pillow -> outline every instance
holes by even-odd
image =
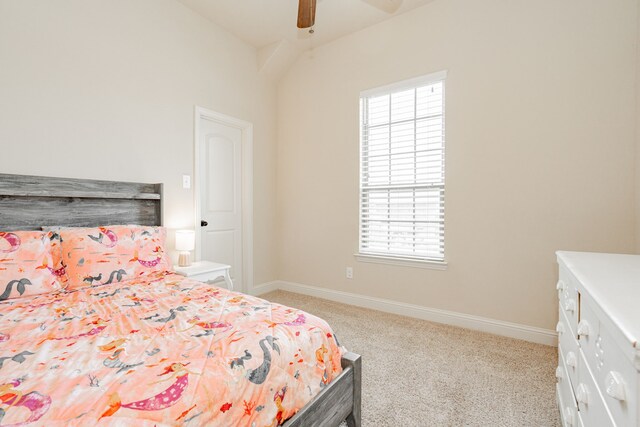
[[[11,232],[0,232],[0,301],[16,298],[22,296],[36,295],[61,290],[66,284],[65,266],[62,262],[60,250],[60,241],[58,233],[41,231],[15,231]]]
[[[162,227],[151,227],[131,225],[118,225],[114,226],[91,228],[63,228],[59,230],[62,242],[62,259],[67,268],[67,274],[69,282],[68,289],[76,289],[87,286],[96,286],[125,281],[159,271],[170,271],[172,264],[165,250],[166,229]]]

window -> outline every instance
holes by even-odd
[[[442,72],[361,93],[360,102],[361,145],[360,150],[360,254],[405,260],[433,261],[444,262],[444,197],[445,193],[444,154],[445,143],[444,126],[444,94],[446,73]]]

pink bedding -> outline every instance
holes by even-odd
[[[323,320],[298,310],[163,272],[125,282],[84,288],[70,292],[18,298],[0,302],[0,425],[92,426],[113,425],[162,426],[168,425],[275,426],[289,418],[341,372],[340,360],[342,353],[330,328]]]

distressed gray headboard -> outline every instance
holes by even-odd
[[[92,226],[122,224],[162,225],[162,184],[152,184],[33,176],[21,175],[0,174],[0,230],[36,230],[43,226]]]

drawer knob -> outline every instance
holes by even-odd
[[[580,336],[588,336],[590,333],[590,327],[589,323],[585,320],[584,319],[579,322],[577,329],[577,334]]]
[[[590,397],[590,393],[589,389],[587,385],[583,383],[580,383],[576,391],[576,400],[580,403],[584,404],[585,405],[589,405]]]
[[[565,310],[567,311],[574,312],[576,307],[576,303],[574,299],[570,299],[566,301],[565,306]]]
[[[556,332],[560,334],[563,334],[565,331],[564,325],[560,320],[557,324],[556,328]]]
[[[575,423],[575,414],[573,408],[569,407],[565,407],[565,421],[567,425],[569,425],[573,426]]]
[[[569,352],[567,355],[566,360],[566,364],[571,367],[574,368],[577,366],[577,358],[575,353],[573,352]]]
[[[565,288],[565,285],[563,281],[561,280],[560,280],[557,282],[556,289],[559,291],[563,292]]]
[[[559,366],[558,366],[555,372],[555,375],[557,379],[562,379],[563,377],[563,371],[561,367]]]
[[[605,389],[607,394],[612,397],[623,402],[626,398],[625,385],[622,376],[619,372],[611,371],[607,375],[605,379]]]

